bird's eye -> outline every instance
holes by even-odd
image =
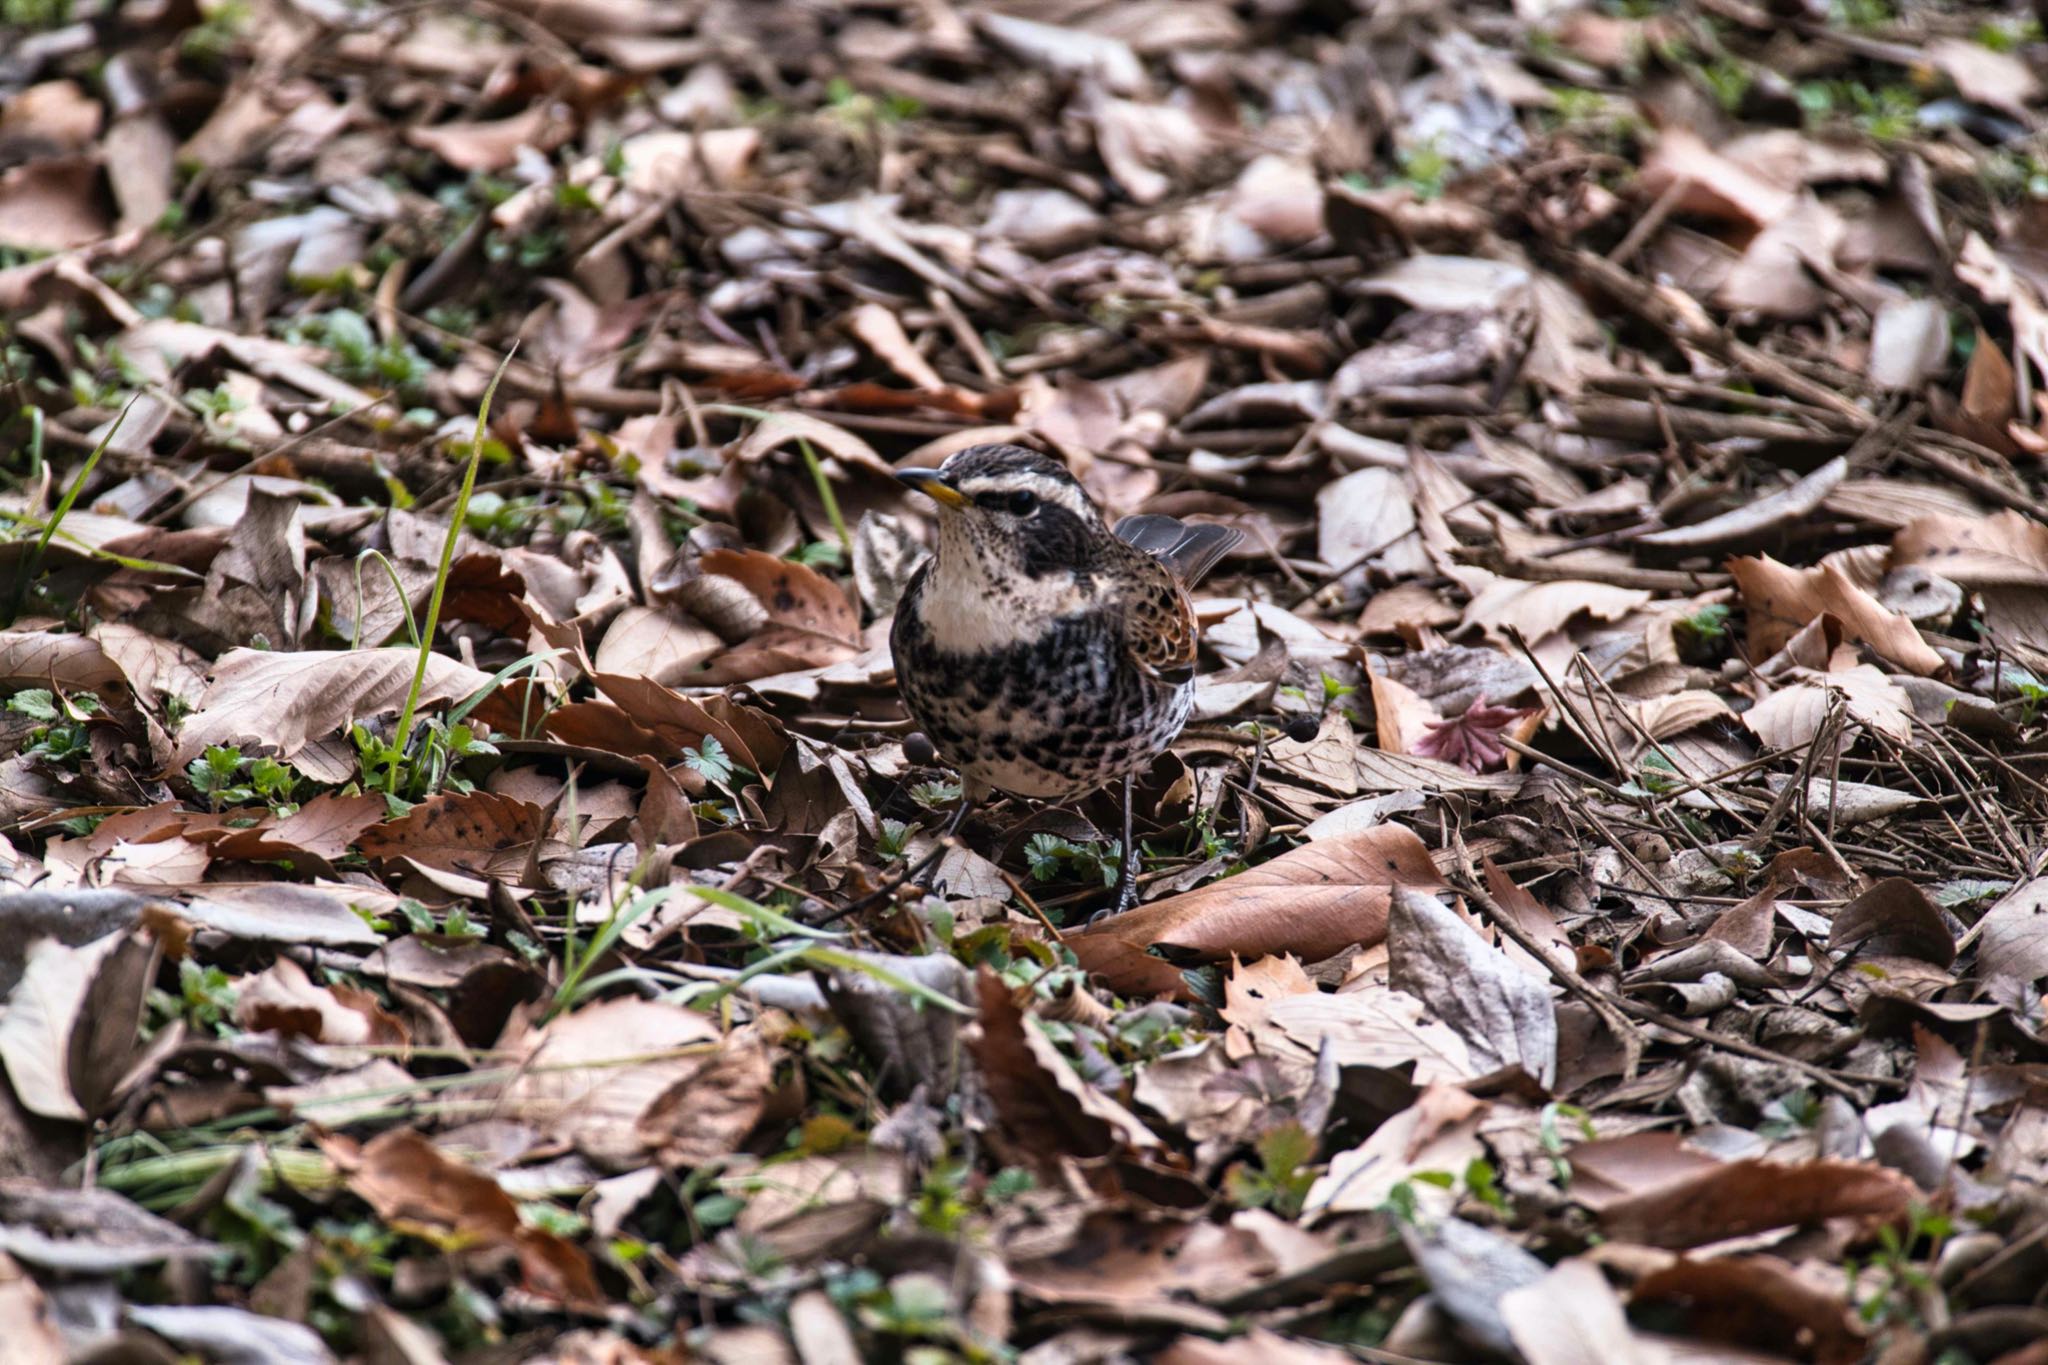
[[[1018,490],[1008,495],[1005,509],[1014,515],[1023,516],[1031,514],[1038,506],[1039,498],[1033,493],[1026,490]]]

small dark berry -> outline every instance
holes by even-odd
[[[1320,718],[1313,715],[1302,713],[1289,718],[1286,724],[1286,732],[1289,739],[1299,743],[1308,743],[1316,738],[1320,730]]]
[[[913,732],[904,739],[903,746],[906,760],[914,766],[923,767],[933,765],[937,759],[936,749],[929,738],[923,732]]]

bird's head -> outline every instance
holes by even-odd
[[[1101,514],[1068,470],[1050,458],[1015,445],[994,444],[970,447],[951,455],[939,468],[899,470],[898,480],[930,497],[939,506],[942,560],[956,546],[987,562],[1005,561],[1035,579],[1086,570],[1098,546],[1112,538]]]

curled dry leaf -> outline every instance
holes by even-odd
[[[1018,1005],[1010,988],[992,971],[984,967],[979,978],[979,1031],[968,1043],[1003,1128],[1015,1144],[1018,1158],[1042,1165],[1056,1165],[1061,1157],[1096,1158],[1157,1148],[1161,1140],[1123,1106],[1079,1077],[1036,1021]]]
[[[1727,547],[1751,541],[1778,528],[1792,525],[1811,515],[1846,478],[1849,466],[1846,457],[1836,457],[1785,489],[1699,523],[1638,536],[1637,544],[1670,550],[1698,550]]]
[[[1352,834],[1305,845],[1223,881],[1144,905],[1094,926],[1065,935],[1083,967],[1126,995],[1177,993],[1183,986],[1176,967],[1147,951],[1157,946],[1173,961],[1193,963],[1287,953],[1309,961],[1325,959],[1355,945],[1374,945],[1385,939],[1391,895],[1396,886],[1431,887],[1441,880],[1422,840],[1401,826],[1380,825]]]
[[[344,984],[324,986],[314,982],[296,961],[280,957],[267,971],[239,985],[235,1005],[235,1022],[245,1028],[257,1031],[275,1030],[282,1035],[335,1046],[403,1046],[408,1040],[407,1029],[368,991]]]
[[[1856,949],[1866,955],[1912,957],[1945,969],[1955,961],[1957,948],[1944,916],[1922,888],[1902,878],[1892,876],[1876,883],[1835,914],[1828,941],[1830,953]]]
[[[1903,615],[1885,610],[1870,594],[1854,584],[1839,565],[1827,562],[1801,570],[1763,557],[1730,559],[1727,567],[1735,579],[1748,614],[1748,638],[1751,657],[1761,661],[1777,653],[1798,630],[1825,613],[1838,619],[1850,637],[1864,642],[1884,658],[1921,676],[1930,676],[1942,670],[1942,659]]]
[[[755,550],[716,550],[702,557],[704,573],[729,578],[741,584],[766,611],[769,625],[717,659],[690,681],[701,686],[746,681],[779,673],[830,664],[851,657],[861,647],[858,612],[839,586],[808,566]]]
[[[740,464],[757,463],[778,449],[807,442],[818,454],[837,458],[850,466],[865,469],[883,478],[893,477],[893,469],[868,442],[849,430],[808,414],[779,412],[769,415],[732,449],[731,459]]]
[[[330,1156],[347,1171],[349,1189],[371,1206],[385,1222],[424,1223],[464,1243],[515,1251],[531,1291],[560,1302],[590,1306],[605,1302],[590,1262],[583,1251],[557,1234],[524,1224],[517,1203],[492,1177],[453,1157],[416,1132],[399,1128],[379,1135],[359,1149],[340,1138],[325,1143]]]

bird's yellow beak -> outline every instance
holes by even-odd
[[[896,472],[896,478],[908,487],[925,494],[943,506],[955,508],[965,506],[970,499],[944,481],[937,470],[927,469],[907,469]]]

